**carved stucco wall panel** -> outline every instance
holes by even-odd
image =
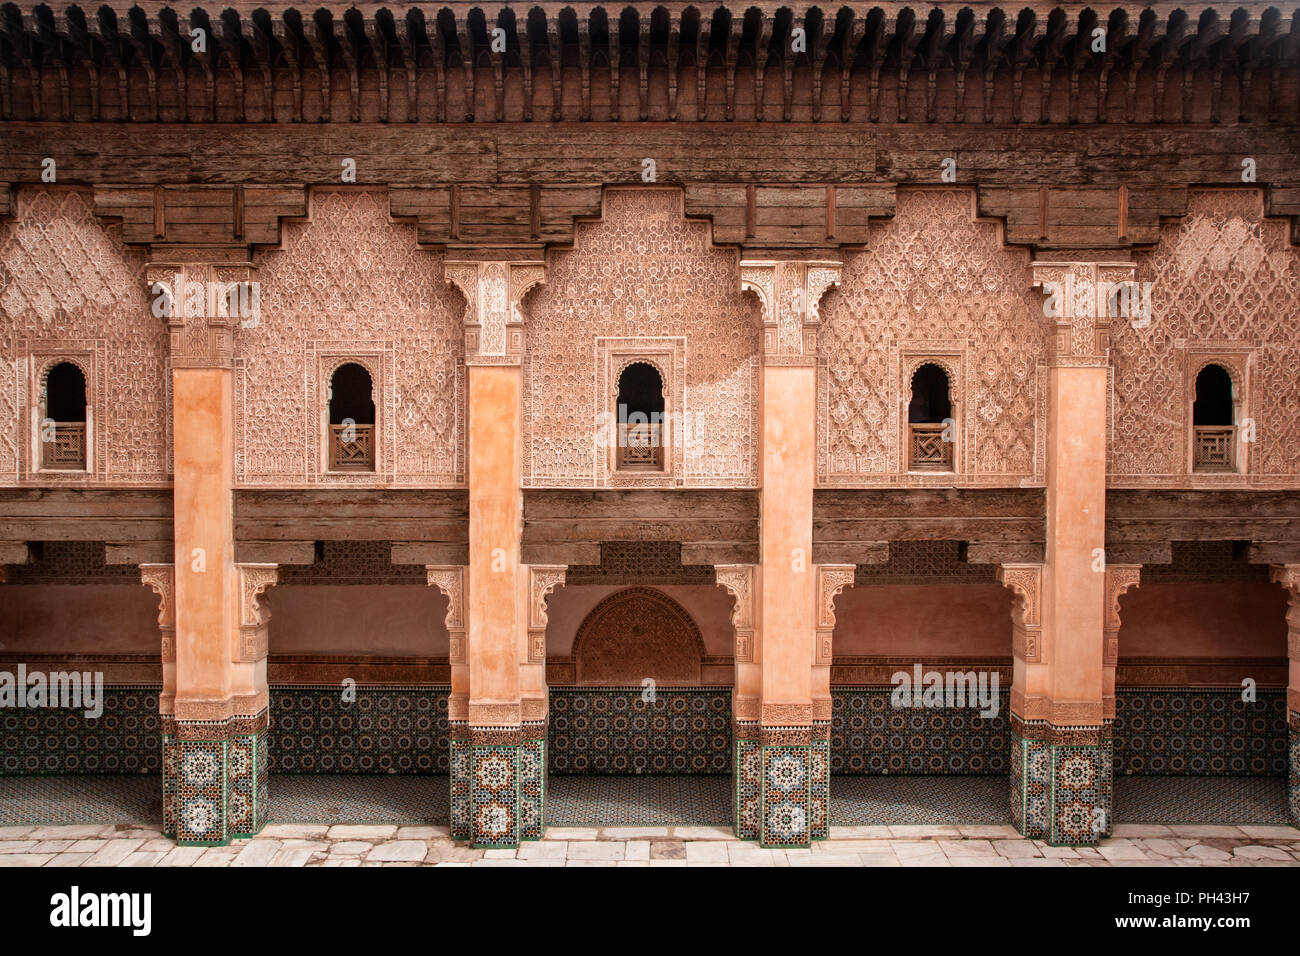
[[[756,299],[740,292],[737,252],[712,247],[708,224],[684,219],[680,191],[660,189],[607,190],[602,220],[577,224],[574,248],[552,252],[545,285],[530,295],[526,362],[524,479],[525,485],[584,487],[617,485],[753,486],[757,480],[757,406],[761,327]],[[682,390],[683,425],[674,432],[685,443],[681,470],[669,474],[611,478],[608,456],[594,439],[597,412],[614,406],[598,374],[601,340],[617,339],[624,353],[638,336],[662,342],[665,337],[686,337]],[[669,393],[680,383],[664,382]]]
[[[1216,357],[1233,374],[1235,388],[1248,394],[1238,416],[1255,419],[1257,441],[1249,448],[1247,477],[1197,475],[1197,482],[1239,482],[1258,487],[1300,487],[1300,365],[1300,250],[1289,244],[1287,220],[1264,219],[1262,192],[1251,190],[1196,190],[1189,195],[1187,217],[1163,225],[1159,244],[1137,256],[1137,281],[1151,283],[1151,320],[1144,328],[1119,319],[1113,323],[1110,354],[1114,371],[1114,423],[1109,466],[1111,485],[1129,487],[1188,485],[1190,412],[1197,368]]]
[[[1000,224],[975,219],[971,190],[958,188],[899,189],[895,218],[872,226],[869,248],[846,259],[839,288],[824,301],[819,339],[818,480],[822,485],[857,486],[941,483],[967,485],[1039,484],[1045,481],[1045,377],[1042,373],[1047,337],[1042,295],[1031,290],[1028,252],[1002,246]],[[955,415],[962,429],[957,474],[904,476],[903,434],[906,414],[899,411],[908,384],[905,365],[916,365],[930,352],[948,359],[964,357],[963,368],[953,368]]]
[[[313,191],[309,220],[284,224],[282,247],[256,254],[254,278],[261,284],[259,323],[236,334],[236,379],[237,481],[243,485],[391,484],[424,487],[450,487],[464,484],[464,435],[463,298],[443,281],[443,256],[417,247],[416,226],[390,221],[384,190]],[[326,474],[319,445],[330,370],[352,355],[371,370],[380,427],[377,473]]]
[[[574,642],[577,682],[583,684],[639,686],[644,678],[651,678],[658,684],[698,684],[701,679],[701,665],[705,647],[699,628],[683,608],[662,592],[647,588],[627,588],[606,598],[591,611],[578,629]]]
[[[166,484],[170,470],[170,385],[167,371],[168,335],[165,321],[151,315],[143,253],[125,246],[119,228],[94,217],[91,193],[77,189],[24,187],[18,191],[17,217],[0,225],[0,485],[24,482],[123,485]],[[33,473],[41,376],[63,355],[74,359],[87,373],[87,402],[92,418],[92,473]]]

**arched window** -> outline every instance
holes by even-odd
[[[664,411],[665,407],[662,376],[654,366],[644,362],[634,362],[624,369],[618,380],[617,411],[618,431],[618,468],[637,470],[660,470],[663,466]]]
[[[952,417],[948,375],[942,367],[933,363],[925,363],[918,367],[913,375],[911,385],[911,397],[908,408],[908,471],[949,471],[953,470],[955,436]]]
[[[1208,364],[1197,374],[1193,407],[1193,470],[1213,472],[1234,471],[1236,466],[1235,451],[1234,389],[1231,375],[1219,364]]]
[[[375,467],[375,409],[371,376],[364,367],[356,363],[346,363],[338,367],[331,377],[329,396],[329,423],[330,471],[373,471]]]
[[[61,362],[50,368],[46,376],[43,398],[43,412],[41,424],[42,467],[47,469],[70,470],[86,470],[86,422],[86,382],[82,369],[70,362]]]

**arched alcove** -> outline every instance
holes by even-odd
[[[1193,471],[1234,471],[1236,466],[1235,449],[1234,383],[1230,373],[1222,365],[1211,363],[1201,369],[1196,378],[1192,411],[1193,423]]]
[[[575,636],[574,653],[577,682],[582,685],[639,686],[644,678],[650,678],[658,685],[692,685],[700,683],[704,643],[699,629],[691,617],[678,603],[659,591],[648,588],[627,588],[604,599],[584,619]]]

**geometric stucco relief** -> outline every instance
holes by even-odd
[[[757,393],[761,329],[755,297],[741,293],[736,251],[713,247],[708,223],[685,220],[680,189],[606,190],[601,220],[576,224],[574,248],[553,250],[549,258],[545,285],[531,294],[526,305],[524,484],[534,486],[598,487],[611,481],[606,450],[597,444],[595,409],[615,409],[610,387],[594,374],[602,341],[617,340],[619,355],[634,354],[638,337],[660,351],[666,337],[685,339],[684,383],[679,407],[671,407],[673,441],[683,441],[680,471],[675,457],[672,476],[618,477],[617,484],[708,486],[753,486],[757,480]]]
[[[1115,320],[1111,336],[1115,417],[1109,467],[1111,485],[1133,487],[1187,484],[1190,416],[1196,370],[1211,359],[1230,371],[1240,401],[1249,381],[1250,399],[1237,415],[1254,420],[1256,441],[1248,448],[1249,476],[1240,481],[1258,487],[1297,487],[1300,472],[1300,346],[1300,250],[1289,244],[1287,219],[1264,219],[1262,193],[1256,189],[1191,191],[1186,217],[1163,225],[1158,245],[1137,255],[1137,281],[1150,283],[1151,317],[1147,324]]]
[[[40,473],[41,484],[166,484],[169,480],[170,392],[167,373],[168,337],[166,322],[152,315],[145,277],[145,255],[123,244],[119,228],[95,217],[91,193],[77,189],[24,187],[18,191],[16,218],[0,225],[0,485],[34,480],[33,465],[38,456],[40,397],[43,375],[63,357],[80,366],[86,379],[91,472]]]
[[[256,253],[252,279],[260,284],[260,316],[255,326],[240,328],[236,335],[236,481],[246,485],[303,486],[325,484],[389,484],[438,488],[463,484],[463,298],[443,281],[443,255],[418,248],[415,225],[391,221],[386,190],[312,190],[309,220],[284,224],[282,247]],[[375,473],[326,473],[320,446],[331,371],[345,361],[355,361],[370,371],[378,426]]]
[[[960,428],[958,473],[942,476],[947,485],[1000,485],[1045,479],[1044,431],[1045,379],[1040,368],[1046,357],[1048,322],[1043,313],[1044,296],[1030,287],[1028,252],[1002,246],[1000,225],[975,219],[972,191],[956,187],[899,189],[894,219],[872,224],[869,248],[846,259],[839,291],[828,296],[822,310],[818,396],[818,482],[824,485],[856,486],[926,484],[933,476],[907,475],[903,441],[911,373],[929,352],[948,368],[954,417]]]
[[[578,628],[573,644],[577,682],[583,684],[639,686],[644,678],[650,678],[658,684],[699,684],[701,677],[701,664],[705,649],[700,631],[688,613],[676,602],[661,592],[646,588],[627,588],[607,597],[592,610]]]

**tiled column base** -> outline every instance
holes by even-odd
[[[761,733],[762,771],[762,816],[760,846],[778,848],[807,847],[811,845],[814,816],[813,800],[815,764],[812,727],[763,727]]]
[[[542,840],[545,834],[545,805],[547,772],[546,723],[533,725],[526,724],[519,754],[519,797],[520,839],[527,841]]]
[[[814,723],[810,757],[810,832],[812,840],[824,840],[829,838],[830,793],[830,723]]]
[[[747,840],[759,840],[761,835],[762,809],[762,755],[759,728],[756,722],[735,721],[733,725],[733,826],[738,839]]]
[[[471,836],[470,794],[471,790],[471,749],[468,726],[464,722],[452,721],[450,728],[450,753],[449,757],[450,777],[450,823],[451,835],[454,840],[469,840]]]
[[[763,847],[808,847],[814,839],[826,839],[829,835],[829,814],[830,754],[829,725],[822,727],[761,728],[755,723],[737,721],[733,727],[734,749],[734,828],[739,839],[758,840]]]
[[[1295,826],[1300,826],[1300,713],[1289,712],[1289,771],[1288,780],[1289,806],[1292,819]]]
[[[265,710],[256,717],[214,721],[178,721],[170,717],[163,717],[163,832],[181,845],[224,845],[235,839],[252,836],[261,830],[266,821],[269,788],[268,715]]]
[[[469,753],[469,809],[471,846],[478,848],[518,848],[521,840],[521,762],[532,765],[532,761],[524,757],[523,729],[519,728],[472,728],[470,732]],[[539,810],[538,801],[533,801],[533,811]]]
[[[1112,749],[1108,728],[1055,728],[1041,722],[1023,722],[1012,715],[1011,802],[1012,822],[1023,836],[1047,840],[1052,845],[1073,846],[1095,844],[1112,830]]]

